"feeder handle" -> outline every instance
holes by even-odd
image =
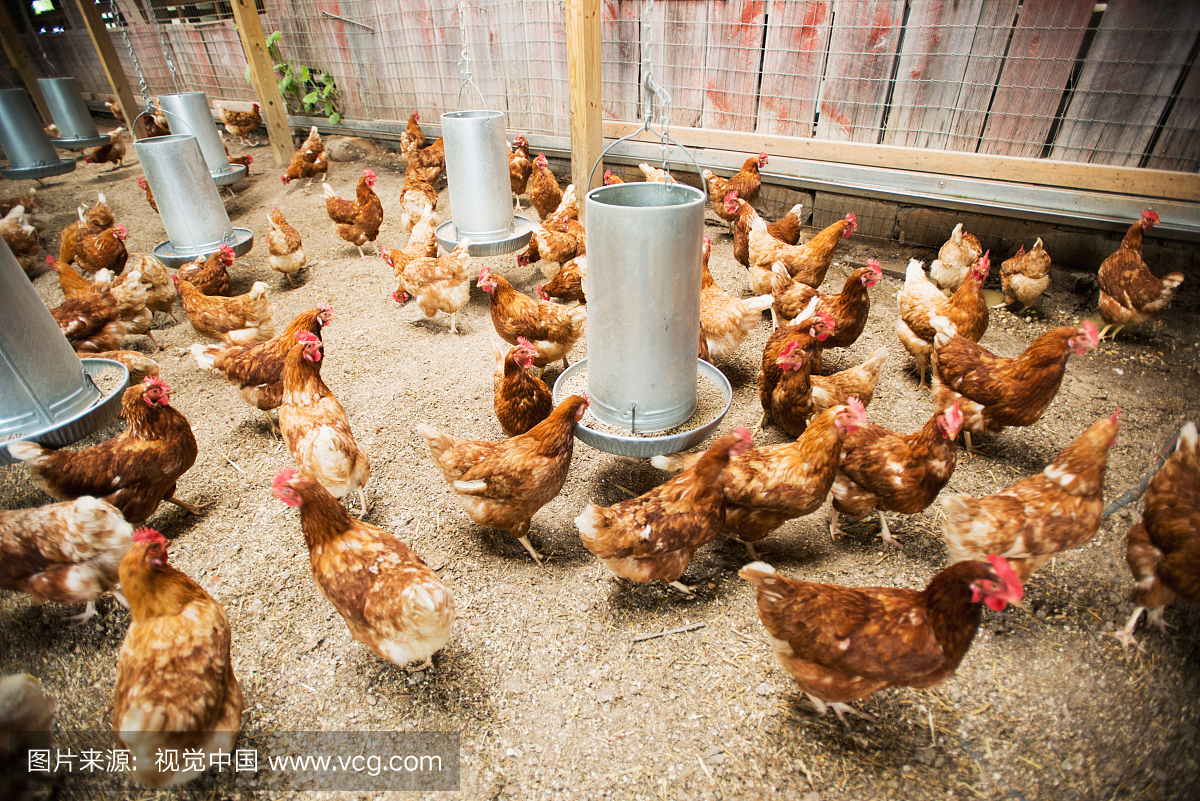
[[[162,106],[156,108],[163,113],[168,115],[179,121],[187,130],[188,135],[196,136],[185,120]],[[134,127],[138,119],[148,114],[151,114],[151,108],[147,99],[147,108],[136,116],[134,120],[130,125],[130,132],[132,137]]]
[[[588,184],[584,189],[585,196],[590,189],[596,168],[603,162],[605,156],[616,146],[648,130],[652,133],[656,133],[648,128],[642,128],[616,140],[606,147],[594,164],[589,174]],[[684,152],[692,162],[700,181],[700,186],[704,187],[704,181],[701,169],[691,151],[674,140],[667,134],[658,134],[664,144],[668,143]]]

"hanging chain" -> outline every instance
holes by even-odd
[[[654,1],[650,0],[643,9],[642,30],[642,68],[644,95],[643,120],[643,129],[659,136],[661,148],[662,168],[669,172],[669,137],[671,94],[653,77],[652,48],[653,43],[652,26]],[[659,122],[661,126],[661,131],[655,131],[652,126],[654,121],[654,108],[656,99],[661,113]]]
[[[172,55],[172,49],[163,29],[163,26],[158,22],[157,15],[153,8],[152,0],[147,4],[150,12],[153,16],[152,21],[158,34],[164,57],[172,77],[173,84],[177,93],[184,91]]]
[[[41,57],[47,68],[50,75],[57,77],[60,74],[54,64],[50,61],[44,48],[40,33],[34,29],[27,12],[27,4],[24,2],[18,2],[26,29],[34,36]]]
[[[130,58],[131,63],[138,77],[140,94],[145,106],[149,106],[148,88],[146,80],[131,42],[128,32],[128,26],[122,23],[121,27],[122,37]],[[118,24],[121,20],[116,4],[116,0],[110,0],[110,12],[113,18],[114,24]],[[133,135],[134,120],[129,122],[130,135]]]
[[[468,86],[475,89],[482,102],[481,108],[486,108],[486,100],[478,86],[474,83],[470,66],[470,60],[466,19],[466,0],[458,0],[457,8],[461,43],[462,47],[459,58],[458,65],[463,82],[460,86],[457,100],[460,110],[462,105],[462,95]]]

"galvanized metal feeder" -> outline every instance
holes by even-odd
[[[53,117],[55,125],[59,132],[59,137],[50,140],[55,147],[71,150],[77,150],[104,145],[110,143],[110,136],[98,133],[90,112],[76,87],[75,78],[39,78],[38,84]]]
[[[183,122],[187,132],[196,137],[215,186],[224,186],[232,184],[246,176],[248,169],[244,164],[230,164],[204,92],[185,92],[176,94],[160,95],[158,99],[162,109],[174,119]]]
[[[129,380],[128,370],[121,363],[105,359],[79,359],[6,244],[0,241],[0,312],[8,323],[0,328],[0,437],[8,441],[21,440],[33,441],[49,447],[62,447],[91,434],[111,422],[118,415],[122,394]],[[105,395],[92,378],[106,370],[119,370],[123,377],[115,388]],[[0,443],[0,465],[15,462],[4,443]]]
[[[505,136],[505,114],[499,111],[468,110],[445,113],[441,118],[452,219],[435,228],[435,236],[446,251],[453,251],[463,237],[469,238],[468,254],[476,257],[502,255],[527,247],[536,224],[522,215],[515,214],[512,207],[508,162],[509,151]],[[459,91],[460,107],[463,93],[468,86],[474,88],[484,106],[486,101],[471,77],[462,4],[459,5],[459,17],[463,46],[458,64],[464,79]]]
[[[134,146],[157,205],[168,239],[154,247],[153,255],[169,267],[178,267],[216,252],[222,244],[228,245],[238,257],[249,252],[253,245],[253,232],[247,228],[236,228],[232,226],[195,135],[175,135],[137,140]]]
[[[56,151],[24,89],[0,90],[0,145],[8,159],[10,165],[0,169],[0,177],[17,180],[42,178],[67,173],[75,170],[76,162],[71,158],[61,158]]]
[[[706,439],[716,428],[732,402],[732,386],[719,370],[698,358],[704,205],[707,199],[703,192],[686,184],[638,182],[593,188],[585,196],[585,212],[588,223],[588,355],[560,375],[553,388],[554,403],[559,403],[561,390],[574,374],[586,369],[591,416],[605,425],[633,432],[658,432],[678,427],[692,420],[696,409],[698,375],[703,372],[721,390],[725,402],[719,414],[682,432],[654,437],[619,436],[586,426],[587,417],[576,426],[576,437],[599,450],[630,457],[645,457],[683,450]],[[647,94],[643,128],[609,145],[591,170],[593,175],[609,149],[646,130],[661,137],[665,168],[667,145],[678,146],[668,135],[670,96],[653,78],[647,46],[642,67]],[[651,129],[653,99],[657,97],[663,108],[661,132]],[[649,15],[642,27],[648,42]]]

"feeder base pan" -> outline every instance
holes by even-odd
[[[198,258],[206,258],[218,250],[221,243],[216,243],[197,250],[193,249],[188,252],[176,251],[171,242],[167,240],[160,243],[153,248],[153,255],[168,267],[175,268],[194,262]],[[234,241],[229,243],[233,250],[235,256],[239,257],[249,252],[252,248],[254,235],[251,229],[234,227]]]
[[[106,369],[119,369],[124,377],[115,389],[87,409],[48,427],[12,436],[9,441],[31,441],[50,448],[61,448],[88,436],[106,425],[116,418],[121,408],[122,395],[129,381],[129,371],[121,362],[98,358],[82,358],[81,362],[85,373],[90,377],[97,376]],[[0,464],[13,464],[19,462],[9,454],[7,443],[0,443]]]
[[[56,163],[42,163],[24,166],[0,168],[0,177],[13,180],[36,179],[73,172],[76,168],[76,160],[71,158],[62,158]]]
[[[112,141],[108,135],[99,135],[92,137],[80,137],[72,139],[61,138],[51,138],[50,141],[56,148],[71,150],[77,150],[109,144]]]
[[[529,242],[536,224],[531,220],[519,214],[513,214],[513,231],[504,238],[487,242],[477,242],[473,240],[468,249],[468,254],[473,257],[482,257],[502,255],[525,248]],[[461,237],[452,219],[438,226],[435,230],[435,235],[443,249],[450,253],[457,247]]]
[[[575,436],[586,444],[596,449],[616,455],[633,458],[644,458],[683,451],[701,442],[711,435],[728,411],[732,401],[732,389],[728,380],[721,371],[711,364],[697,359],[698,370],[708,376],[721,390],[725,403],[723,409],[710,421],[701,421],[697,428],[677,433],[655,437],[620,436],[592,429],[583,422],[576,424]],[[560,390],[570,378],[586,367],[587,359],[584,358],[567,368],[557,379],[552,390],[552,397],[556,407],[561,401]]]
[[[215,185],[219,187],[233,184],[245,177],[248,173],[248,169],[245,165],[239,164],[230,164],[228,169],[211,173]]]

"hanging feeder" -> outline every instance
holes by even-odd
[[[52,115],[60,136],[51,140],[55,147],[71,150],[77,150],[104,145],[110,143],[110,137],[98,133],[90,112],[77,89],[75,78],[39,78],[38,84]]]
[[[196,137],[215,186],[224,186],[232,184],[246,176],[248,169],[244,164],[230,164],[204,92],[185,92],[177,94],[160,95],[158,99],[162,110],[175,119],[183,123],[187,131]]]
[[[732,388],[720,370],[698,358],[705,193],[684,183],[637,182],[593,188],[584,197],[588,228],[588,356],[567,369],[558,377],[552,394],[557,405],[561,389],[576,374],[586,368],[590,415],[603,424],[632,432],[656,432],[676,428],[692,419],[697,407],[697,381],[702,372],[719,388],[725,400],[721,411],[709,420],[697,420],[695,428],[655,437],[620,436],[588,427],[585,420],[576,426],[576,436],[598,450],[638,458],[684,450],[706,439],[716,428],[732,403]],[[645,12],[642,28],[646,40],[642,68],[646,93],[643,128],[612,143],[594,164],[588,181],[611,148],[644,131],[657,135],[662,143],[664,169],[668,168],[668,146],[680,147],[669,136],[670,95],[654,80],[650,58],[650,12]],[[654,98],[660,99],[662,131],[652,129]]]
[[[0,177],[16,180],[41,178],[75,171],[76,161],[70,158],[60,158],[44,129],[38,115],[24,89],[0,89],[0,145],[9,160],[9,167],[0,168]]]
[[[503,112],[486,110],[467,110],[446,113],[441,116],[443,142],[452,219],[435,228],[435,235],[446,252],[454,251],[462,237],[470,238],[469,255],[476,257],[503,255],[527,247],[536,224],[532,220],[514,213],[508,162],[509,151],[505,136],[505,116]],[[463,80],[458,96],[461,107],[463,93],[469,85],[479,96],[483,107],[487,103],[471,76],[463,4],[459,3],[459,21],[463,45],[459,65]]]
[[[128,370],[118,362],[105,359],[79,359],[6,244],[0,242],[0,310],[8,324],[0,328],[0,437],[6,440],[28,440],[50,447],[62,447],[87,436],[111,422],[119,412],[121,396],[129,378]],[[104,395],[93,379],[108,370],[120,371],[122,377],[115,389]],[[0,464],[14,463],[5,443],[0,443]]]
[[[252,249],[254,235],[250,229],[232,227],[195,135],[171,135],[137,140],[134,146],[157,205],[168,239],[154,247],[153,255],[169,267],[178,267],[216,252],[223,243],[232,248],[235,256],[243,255]]]

